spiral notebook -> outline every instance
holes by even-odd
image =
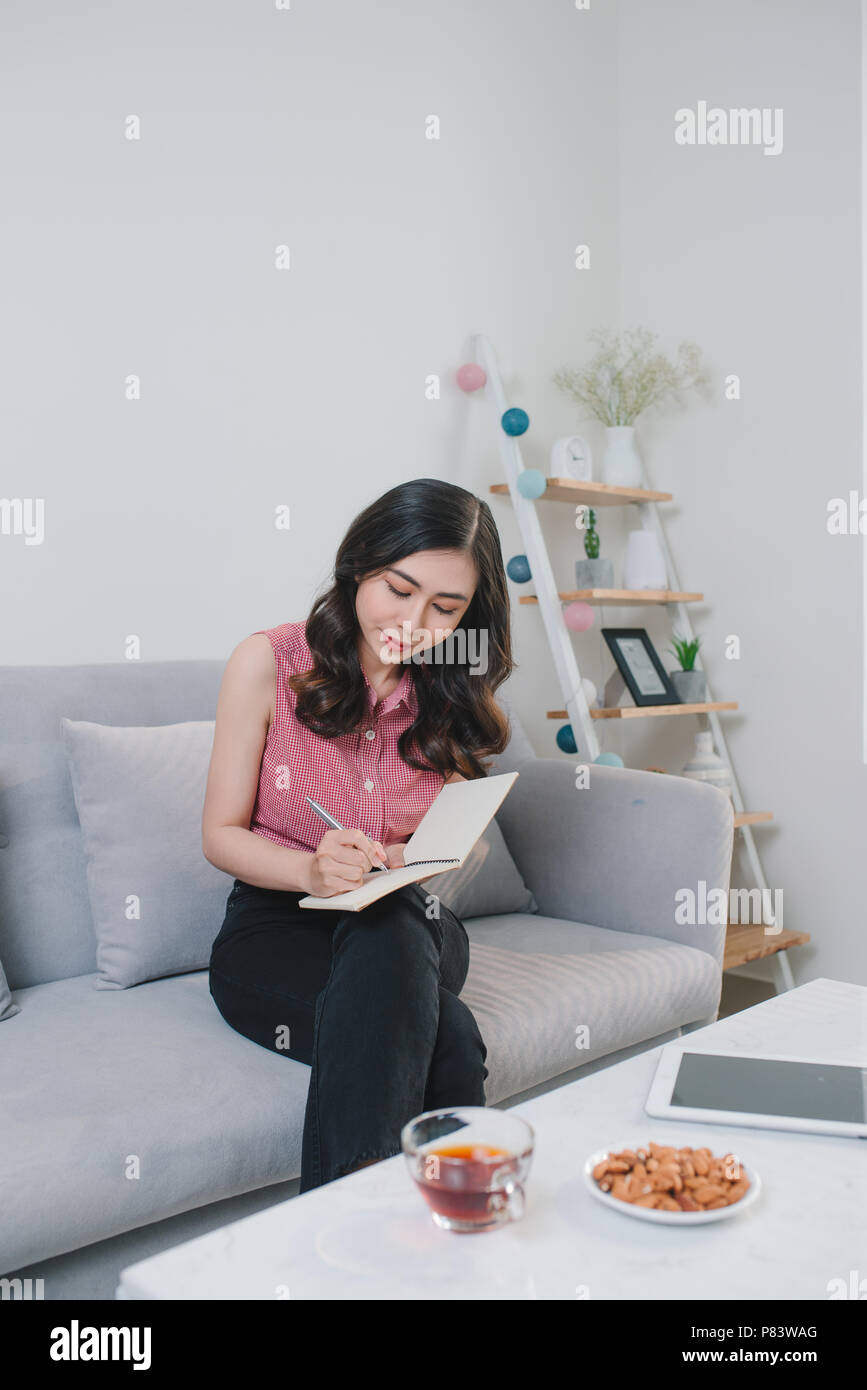
[[[299,900],[298,907],[330,910],[359,911],[376,900],[402,887],[459,867],[463,864],[520,774],[512,772],[443,786],[404,848],[404,867],[384,871],[370,869],[359,888],[327,897],[305,896]]]

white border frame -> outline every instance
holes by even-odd
[[[732,1126],[802,1132],[854,1138],[867,1138],[867,1122],[836,1121],[751,1112],[720,1111],[704,1108],[673,1106],[670,1099],[682,1056],[686,1054],[715,1056],[738,1060],[773,1060],[817,1065],[862,1068],[867,1067],[867,1060],[855,1061],[759,1052],[726,1051],[718,1047],[698,1047],[685,1043],[670,1043],[663,1046],[654,1077],[644,1108],[647,1114],[660,1118],[712,1124],[728,1128]]]

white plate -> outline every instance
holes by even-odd
[[[639,1207],[614,1197],[603,1191],[593,1177],[593,1168],[608,1155],[628,1149],[635,1151],[640,1148],[646,1148],[652,1135],[638,1140],[634,1139],[611,1145],[592,1154],[586,1159],[583,1170],[585,1182],[593,1196],[606,1206],[633,1217],[653,1223],[692,1226],[729,1218],[737,1215],[755,1202],[761,1189],[761,1181],[756,1171],[736,1154],[740,1162],[742,1171],[749,1181],[750,1185],[743,1197],[731,1205],[698,1212],[677,1212]],[[691,1143],[692,1148],[710,1147],[714,1157],[721,1157],[711,1144]],[[666,1142],[677,1148],[685,1146],[666,1138]],[[663,1142],[654,1138],[655,1143]]]

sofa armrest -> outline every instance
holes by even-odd
[[[522,764],[517,781],[496,816],[509,849],[542,914],[611,929],[668,939],[710,953],[722,967],[735,816],[730,799],[717,788],[682,777],[591,763],[587,788],[576,787],[576,764],[539,757]],[[695,923],[684,920],[683,889],[695,894]]]

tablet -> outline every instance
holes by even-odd
[[[644,1109],[649,1115],[709,1123],[792,1130],[867,1138],[867,1064],[850,1064],[777,1054],[751,1054],[702,1051],[677,1042],[664,1045]]]

